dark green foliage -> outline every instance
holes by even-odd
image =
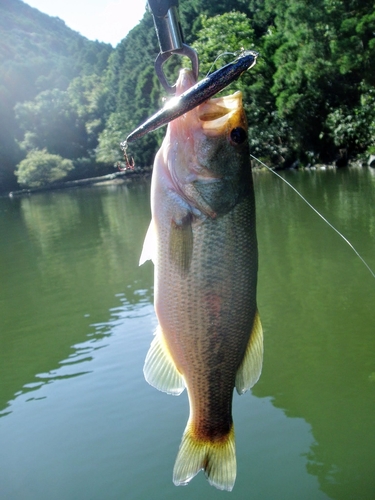
[[[359,104],[355,107],[351,107],[344,105],[337,108],[328,115],[327,120],[327,126],[329,134],[335,145],[340,148],[347,148],[351,151],[363,151],[367,149],[369,154],[375,154],[375,89],[366,85],[361,85],[361,99]]]
[[[285,0],[281,3],[274,0],[270,0],[268,5],[275,13],[275,36],[279,39],[273,57],[275,68],[272,91],[276,98],[276,109],[279,116],[286,120],[291,130],[289,146],[294,155],[304,160],[309,154],[320,160],[331,160],[338,142],[337,136],[332,143],[332,138],[336,133],[339,122],[344,126],[345,116],[361,115],[363,84],[374,85],[374,73],[369,62],[374,55],[374,42],[375,18],[373,6],[369,2],[358,0],[318,0],[313,3],[302,0]],[[340,146],[352,154],[360,153],[369,148],[371,140],[363,137],[341,142]]]

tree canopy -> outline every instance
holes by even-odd
[[[33,150],[28,153],[25,159],[18,164],[16,171],[16,175],[21,186],[36,187],[44,186],[60,180],[64,179],[69,171],[73,169],[73,164],[71,160],[65,159],[58,155],[50,154],[44,149],[42,150]]]
[[[249,140],[253,153],[272,164],[287,166],[297,161],[304,165],[315,162],[332,162],[344,151],[349,158],[375,153],[375,73],[372,68],[375,52],[375,10],[367,0],[317,0],[313,3],[302,0],[180,0],[180,17],[186,41],[197,49],[201,62],[201,76],[230,61],[241,47],[257,50],[260,54],[256,65],[225,91],[242,90],[249,123]],[[2,38],[0,50],[0,192],[16,187],[16,167],[35,152],[56,155],[71,162],[74,167],[65,171],[69,179],[95,175],[105,172],[121,159],[119,144],[131,131],[162,106],[165,94],[155,74],[154,61],[159,49],[151,15],[148,11],[141,21],[114,50],[110,45],[90,41],[66,27],[61,19],[48,17],[18,0],[3,0],[0,5],[0,27]],[[165,132],[161,129],[132,144],[131,153],[138,165],[149,166]],[[166,75],[173,80],[182,64],[188,63],[175,55],[165,66]]]

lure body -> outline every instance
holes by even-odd
[[[255,64],[258,53],[254,51],[244,51],[239,55],[235,61],[226,65],[203,79],[181,94],[168,100],[164,107],[129,134],[125,141],[120,145],[126,149],[126,145],[163,126],[198,106],[219,92],[227,86],[233,81],[239,78],[243,72],[250,68]]]

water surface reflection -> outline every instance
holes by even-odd
[[[8,499],[125,498],[197,498],[217,498],[220,494],[199,476],[186,488],[175,489],[171,481],[173,465],[188,412],[186,394],[174,399],[146,385],[141,370],[156,322],[153,310],[152,265],[138,266],[138,260],[149,221],[149,184],[128,187],[104,188],[45,194],[14,200],[0,199],[0,420],[0,496]],[[231,497],[240,499],[250,496],[265,499],[369,499],[375,496],[374,424],[375,394],[374,280],[346,244],[278,180],[265,173],[255,177],[260,257],[259,306],[265,330],[265,355],[263,375],[251,394],[233,399],[237,441],[238,479]],[[319,210],[347,236],[369,262],[375,268],[375,178],[367,171],[291,173],[287,176]]]
[[[375,387],[372,376],[375,366],[375,317],[374,313],[375,285],[373,278],[349,247],[294,195],[282,184],[274,186],[268,177],[257,181],[258,202],[265,204],[257,213],[261,253],[259,300],[265,330],[265,364],[261,379],[252,392],[259,397],[272,396],[274,405],[285,410],[287,416],[304,418],[311,426],[315,441],[308,454],[308,472],[318,476],[322,488],[330,497],[339,499],[346,498],[367,499],[375,497],[374,460],[375,426]],[[336,227],[340,228],[366,259],[375,268],[375,236],[373,232],[375,219],[375,185],[368,171],[289,173],[288,178]]]
[[[1,200],[5,217],[0,217],[0,234],[5,234],[0,243],[0,283],[0,314],[1,322],[0,379],[4,382],[0,389],[0,409],[4,408],[6,402],[26,384],[32,382],[36,373],[48,372],[69,355],[71,346],[85,340],[90,324],[108,320],[108,312],[114,305],[114,296],[121,293],[131,305],[140,302],[139,289],[143,290],[146,297],[152,303],[152,276],[150,263],[139,269],[138,262],[143,237],[149,220],[149,207],[143,202],[148,195],[149,185],[145,184],[134,189],[126,187],[116,189],[83,190],[51,193],[13,200]]]

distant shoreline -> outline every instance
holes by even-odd
[[[44,186],[33,188],[26,188],[9,192],[8,196],[12,198],[36,193],[59,190],[88,186],[100,186],[104,185],[129,183],[136,179],[150,177],[153,169],[149,167],[143,168],[137,167],[133,170],[120,171],[102,176],[76,180],[63,182],[59,182]],[[2,195],[6,197],[6,194]]]
[[[16,190],[6,193],[0,194],[0,197],[18,197],[43,192],[90,186],[97,186],[123,184],[130,183],[137,179],[151,177],[152,171],[152,167],[137,167],[133,170],[129,169],[125,171],[119,171],[102,176],[63,182],[58,182],[45,186],[34,188],[27,188]],[[293,171],[316,170],[322,171],[329,170],[333,170],[341,168],[362,168],[366,166],[374,167],[374,156],[371,156],[367,165],[357,161],[349,162],[347,166],[342,167],[332,164],[317,164],[306,167],[294,166],[287,168],[279,168],[275,167],[272,169],[278,171],[283,170],[295,170]],[[267,171],[268,169],[262,166],[256,161],[252,159],[252,168],[253,172],[258,172]]]

